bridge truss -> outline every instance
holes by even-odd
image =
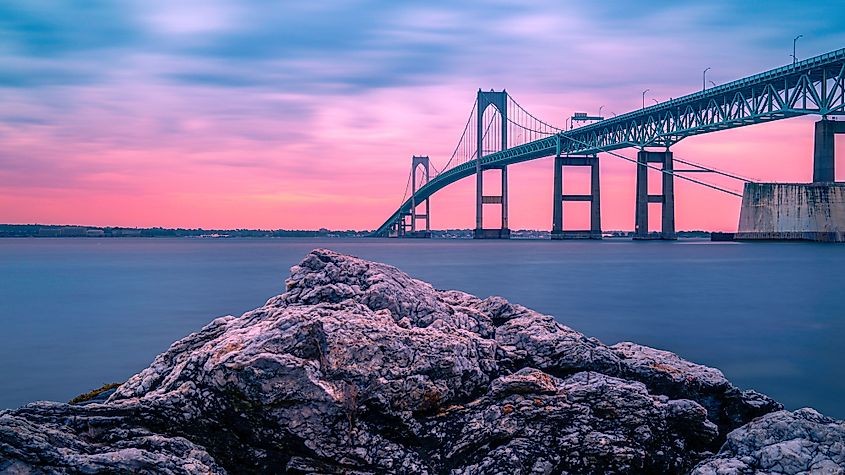
[[[404,200],[399,208],[373,233],[378,236],[386,236],[410,211],[412,203],[419,203],[446,186],[481,170],[504,168],[508,165],[550,156],[577,155],[591,155],[625,148],[668,147],[687,137],[803,115],[845,116],[845,48],[781,67],[571,130],[563,130],[539,119],[527,111],[505,92],[506,104],[491,105],[485,100],[480,111],[476,100],[458,144],[446,165],[429,181],[417,189],[413,197]],[[473,123],[486,124],[483,132]]]

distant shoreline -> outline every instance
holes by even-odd
[[[285,230],[239,229],[163,228],[159,227],[143,228],[86,226],[79,225],[0,224],[0,238],[122,238],[132,237],[137,238],[177,237],[194,238],[314,238],[318,237],[335,238],[361,238],[370,236],[371,230],[331,230],[324,228],[316,230]],[[445,230],[431,230],[432,238],[447,239],[472,239],[473,229],[447,229]],[[516,239],[550,239],[550,233],[546,230],[537,230],[523,229],[511,231],[511,238]],[[679,238],[710,238],[711,231],[692,230],[676,232]],[[617,230],[603,232],[604,238],[629,238],[633,236],[633,231],[622,231]]]

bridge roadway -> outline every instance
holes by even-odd
[[[486,155],[481,158],[481,170],[491,169],[545,157],[570,154],[587,155],[630,147],[668,147],[686,137],[765,122],[804,115],[845,115],[845,48],[834,51],[678,98],[587,125]],[[412,202],[419,203],[450,184],[476,173],[476,160],[471,160],[444,171],[418,189],[413,197],[407,199],[373,234],[377,236],[387,236],[391,226],[409,212]]]

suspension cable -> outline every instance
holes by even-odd
[[[407,179],[405,190],[403,194],[402,200],[401,200],[398,208],[401,210],[401,209],[404,204],[406,200],[408,191],[410,186],[410,182],[412,178],[413,172],[413,170],[408,176],[408,181]]]
[[[520,109],[528,116],[541,124],[554,130],[558,132],[562,132],[562,129],[549,124],[536,117],[529,112],[524,108],[508,93],[508,98]]]
[[[513,121],[509,118],[507,120],[514,125],[524,130],[542,135],[549,136],[555,135],[557,133],[555,132],[547,132],[529,128],[529,127],[524,126]]]
[[[439,175],[440,173],[440,172],[433,163],[432,164],[430,160],[429,165],[430,166],[432,170],[433,169],[435,173],[434,174],[435,177]]]
[[[484,145],[483,141],[487,136],[490,129],[493,124],[496,115],[492,115],[490,119],[486,128],[482,136],[482,156],[484,149]],[[473,151],[471,155],[474,156],[477,154],[478,150],[477,144],[476,147]],[[475,159],[470,159],[473,160]]]
[[[455,148],[450,158],[447,162],[442,169],[442,171],[447,170],[450,164],[456,155],[466,135],[470,125],[473,115],[477,108],[477,99],[474,103],[465,126],[458,143]],[[437,171],[435,177],[441,173]]]

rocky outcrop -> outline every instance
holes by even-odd
[[[794,412],[780,411],[765,415],[730,433],[724,446],[718,455],[701,464],[693,471],[693,475],[710,475],[763,473],[772,475],[807,474],[845,475],[845,422],[830,419],[808,407]]]
[[[226,473],[205,449],[183,437],[167,435],[149,429],[143,409],[126,406],[95,404],[80,406],[38,401],[18,410],[0,412],[0,474],[109,473],[133,474],[173,473],[220,474]]]
[[[700,463],[697,473],[753,473],[766,457],[755,456],[788,435],[762,422],[777,417],[804,417],[802,412],[777,412],[782,406],[763,395],[733,387],[718,370],[691,363],[671,353],[628,343],[607,346],[548,317],[498,297],[483,299],[458,291],[439,291],[393,267],[317,249],[291,270],[285,292],[241,317],[223,317],[179,341],[116,390],[107,401],[78,406],[38,402],[16,410],[0,412],[0,473],[411,473],[492,474],[687,473]],[[814,467],[840,463],[833,455],[838,446],[828,437],[806,452],[816,458]],[[748,429],[760,443],[739,444]],[[735,459],[751,472],[729,472]],[[725,448],[712,458],[730,432]]]

